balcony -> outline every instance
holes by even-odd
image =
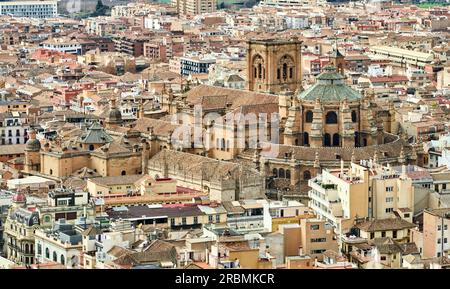
[[[259,220],[263,220],[263,215],[256,215],[254,216],[246,216],[232,217],[228,217],[227,220],[228,224],[229,223],[245,222]]]

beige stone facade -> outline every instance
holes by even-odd
[[[248,72],[248,90],[271,93],[278,93],[285,90],[296,91],[300,90],[301,86],[302,75],[300,63],[301,63],[301,41],[294,39],[288,41],[272,40],[250,40],[248,43],[247,62]]]

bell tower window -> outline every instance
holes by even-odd
[[[278,63],[277,70],[277,79],[279,80],[286,81],[289,79],[293,79],[294,77],[294,70],[295,66],[292,57],[288,55],[284,55],[279,61]]]

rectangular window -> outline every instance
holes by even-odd
[[[393,238],[397,238],[397,232],[395,229],[393,232]]]
[[[67,205],[67,200],[58,200],[57,203],[58,206],[63,206]]]
[[[209,223],[212,223],[213,221],[213,216],[211,215],[209,215],[208,218]]]
[[[440,231],[441,229],[441,225],[438,225],[438,226],[437,230]]]
[[[326,238],[314,238],[310,239],[311,244],[312,243],[325,242],[326,242]]]
[[[175,219],[173,218],[171,218],[170,221],[171,226],[175,226]]]
[[[182,225],[186,225],[187,222],[186,217],[183,217],[182,220]]]
[[[438,238],[437,241],[438,244],[441,244],[441,238]]]
[[[321,225],[316,224],[315,225],[311,225],[310,228],[312,230],[319,230],[320,226]]]
[[[198,224],[198,218],[196,215],[194,218],[194,224]]]
[[[393,212],[393,208],[386,208],[385,211],[386,213],[390,213]]]
[[[392,192],[393,190],[393,186],[388,186],[390,187],[386,187],[386,192]]]
[[[381,237],[386,237],[386,233],[387,232],[383,231],[382,230]]]
[[[444,230],[447,230],[448,229],[448,225],[446,223],[444,226]]]
[[[392,202],[393,202],[393,199],[395,198],[391,197],[387,197],[386,200],[387,203]]]
[[[220,223],[220,215],[216,215],[216,222],[219,223]]]

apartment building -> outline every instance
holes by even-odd
[[[338,244],[332,225],[323,219],[311,218],[304,218],[306,219],[301,219],[299,223],[283,224],[279,226],[279,231],[266,236],[266,247],[271,255],[276,257],[276,263],[279,265],[286,263],[288,258],[299,256],[308,256],[314,260],[315,259],[322,261],[324,252],[332,250],[330,251],[338,252]]]
[[[201,74],[208,74],[209,70],[209,66],[217,62],[215,58],[199,57],[180,57],[180,65],[181,73],[182,75]]]
[[[341,234],[348,231],[356,218],[372,218],[381,219],[391,217],[396,213],[407,220],[411,221],[414,208],[414,190],[411,179],[406,176],[406,171],[399,174],[392,168],[382,166],[372,161],[361,161],[360,164],[351,163],[350,169],[345,170],[342,162],[340,170],[325,170],[315,178],[309,180],[309,185],[311,189],[308,194],[311,199],[309,205],[319,217],[328,221],[334,226],[337,233]]]
[[[268,202],[265,200],[249,200],[233,201],[227,201],[223,202],[223,206],[227,212],[227,222],[228,226],[237,232],[243,233],[258,232],[270,232],[272,228],[272,224],[265,221],[264,205]]]
[[[131,35],[131,36],[126,35],[122,35],[113,39],[114,43],[115,51],[131,55],[136,57],[140,56],[144,54],[144,43],[148,41],[148,38]]]
[[[57,5],[58,1],[46,0],[44,1],[12,1],[0,2],[0,15],[11,15],[15,17],[38,18],[52,18],[57,17]]]
[[[166,50],[167,50],[166,46],[160,43],[144,43],[144,56],[150,58],[150,59],[159,61],[166,62],[167,58],[167,55]]]
[[[437,257],[448,256],[450,249],[450,208],[440,208],[442,209],[424,210],[423,221],[423,239],[421,243],[423,244],[423,258],[430,258]]]
[[[82,47],[81,43],[77,40],[76,39],[72,39],[65,37],[61,37],[63,38],[57,38],[49,39],[41,43],[40,46],[45,49],[51,50],[55,50],[60,52],[78,55],[81,55],[82,51]]]
[[[271,201],[263,204],[264,212],[264,222],[268,224],[264,226],[271,229],[272,233],[273,232],[277,231],[280,225],[287,224],[300,224],[300,221],[305,218],[310,218],[314,216],[310,208],[301,203],[297,201]]]
[[[179,15],[186,16],[192,16],[207,13],[215,12],[217,9],[217,0],[172,0],[172,5],[175,6],[177,11]]]
[[[26,113],[22,113],[17,111],[10,112],[0,113],[0,121],[1,145],[12,144],[25,144],[28,139],[27,129],[29,129],[28,120]]]
[[[53,228],[47,229],[39,229],[35,231],[35,243],[36,253],[35,251],[36,262],[41,263],[46,263],[52,261],[71,268],[77,267],[79,265],[82,246],[82,237],[81,233],[75,230],[75,226],[72,224],[67,224],[64,219],[59,219],[55,224]]]

